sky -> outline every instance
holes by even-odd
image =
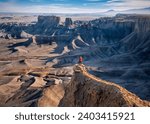
[[[105,12],[109,10],[122,11],[126,10],[133,9],[145,8],[150,7],[150,0],[0,0],[0,12],[15,12],[34,13],[90,13]]]

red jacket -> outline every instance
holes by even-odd
[[[79,63],[82,63],[83,61],[83,59],[80,55],[79,59]]]

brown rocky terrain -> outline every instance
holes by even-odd
[[[67,106],[74,107],[94,107],[92,106],[99,107],[124,107],[143,107],[145,106],[150,107],[150,102],[141,100],[141,99],[134,94],[130,92],[125,89],[114,83],[103,80],[96,77],[88,73],[85,69],[84,65],[76,65],[74,74],[70,82],[65,90],[65,94],[59,105],[60,106],[69,107]]]
[[[0,18],[0,44],[0,106],[81,106],[149,106],[147,102],[142,100],[150,101],[150,53],[150,15],[119,14],[113,17],[104,17],[88,21],[77,20],[75,21],[69,17],[63,19],[57,16],[44,16],[32,17],[22,17]],[[73,71],[73,67],[77,63],[79,56],[83,57],[83,62],[88,71],[83,71],[81,70],[77,73]],[[30,18],[27,23],[25,18]],[[19,18],[23,20],[16,22]],[[69,96],[72,101],[68,101]],[[84,102],[80,100],[84,98]],[[106,102],[110,100],[114,102]],[[88,103],[89,100],[93,101]]]

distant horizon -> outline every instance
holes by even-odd
[[[101,13],[106,12],[110,10],[113,10],[117,12],[130,10],[133,9],[139,9],[146,8],[150,7],[150,1],[148,0],[131,0],[133,1],[127,0],[74,0],[76,1],[70,0],[29,0],[24,0],[26,1],[18,0],[0,0],[0,12],[6,13],[10,12],[8,13],[54,13],[58,14],[59,13],[69,14],[73,14],[96,13]]]
[[[150,7],[145,7],[147,8],[132,9],[122,11],[118,11],[114,10],[113,9],[102,12],[91,12],[93,13],[89,12],[87,12],[81,13],[83,12],[79,13],[77,13],[73,12],[75,13],[71,13],[57,12],[11,12],[3,11],[5,12],[1,11],[3,12],[0,11],[0,14],[4,14],[2,13],[9,14],[63,14],[61,15],[65,14],[72,15],[74,14],[79,15],[84,14],[82,15],[87,14],[100,14],[100,15],[104,13],[111,12],[116,12],[116,14],[129,14],[127,13],[122,13],[125,12],[132,10],[148,9],[149,9],[150,12]],[[134,13],[128,13],[131,14],[137,14],[133,12]],[[144,12],[143,14],[145,14]]]

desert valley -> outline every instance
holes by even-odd
[[[44,15],[16,16],[7,16],[1,15],[0,18],[0,106],[61,106],[118,106],[150,106],[150,36],[150,15],[134,14],[117,14],[116,16],[110,17],[99,17],[91,18],[87,17],[86,19],[79,17],[65,17],[50,15],[42,16]],[[83,64],[77,64],[80,56],[83,56]]]

